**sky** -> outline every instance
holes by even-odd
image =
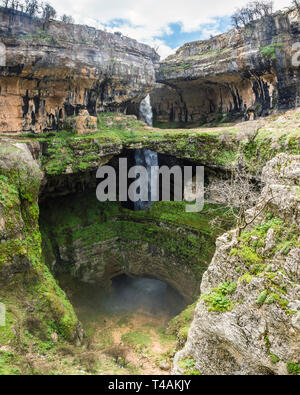
[[[154,47],[163,59],[174,52],[179,47],[187,42],[210,38],[208,37],[222,33],[232,28],[230,17],[236,8],[246,4],[248,0],[121,0],[49,0],[60,16],[64,13],[72,15],[76,23],[87,25],[113,32],[118,31],[127,36]],[[291,4],[293,0],[274,0],[275,9],[283,9]]]

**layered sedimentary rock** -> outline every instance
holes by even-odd
[[[90,173],[95,172],[98,167],[109,162],[113,157],[117,157],[122,153],[123,158],[128,156],[128,152],[137,149],[149,149],[169,157],[169,162],[163,163],[168,165],[177,163],[172,162],[172,157],[205,166],[207,174],[210,170],[219,172],[229,170],[235,163],[245,160],[249,171],[254,177],[258,176],[265,164],[278,153],[283,152],[294,154],[299,152],[299,130],[300,124],[299,113],[295,111],[289,111],[283,116],[270,117],[256,121],[243,122],[229,127],[211,128],[195,130],[163,130],[148,127],[133,116],[124,116],[105,114],[99,117],[99,130],[90,134],[68,133],[70,134],[53,133],[49,137],[32,139],[39,147],[43,168],[47,177],[49,187],[58,189],[60,184],[62,188],[66,177],[70,178],[69,187],[73,182],[82,185],[90,184]],[[71,123],[76,123],[78,117],[71,118]],[[96,183],[95,173],[92,177]]]
[[[216,253],[207,271],[204,275],[201,286],[201,298],[198,304],[185,348],[176,355],[174,372],[178,374],[192,370],[204,374],[300,374],[299,350],[300,334],[300,274],[299,270],[300,256],[299,212],[300,206],[299,190],[300,180],[300,157],[280,154],[269,162],[264,169],[262,177],[265,185],[257,205],[248,212],[248,217],[256,220],[238,237],[236,231],[231,231],[218,239]]]
[[[212,38],[206,41],[197,41],[186,44],[165,60],[161,62],[157,75],[157,81],[164,85],[158,85],[152,93],[151,97],[154,109],[156,122],[175,122],[179,124],[188,124],[197,125],[213,121],[217,122],[235,119],[252,119],[258,116],[269,114],[271,110],[277,108],[282,109],[293,108],[299,104],[300,88],[299,82],[300,78],[299,62],[296,53],[297,47],[293,45],[299,41],[300,37],[299,11],[294,9],[288,12],[281,12],[262,20],[254,22],[242,29],[233,29],[227,33]]]
[[[21,348],[22,329],[25,321],[35,320],[35,329],[45,338],[49,332],[57,332],[63,339],[80,343],[83,335],[79,322],[71,305],[43,262],[41,250],[41,239],[38,221],[39,216],[38,195],[43,176],[39,163],[35,161],[27,145],[23,143],[1,140],[0,153],[0,256],[0,300],[6,305],[7,315],[7,325],[2,332],[1,345],[11,344]]]
[[[146,212],[135,212],[122,208],[118,203],[101,203],[97,201],[94,190],[44,201],[41,207],[41,217],[40,221],[44,245],[44,254],[48,265],[54,273],[68,273],[72,276],[86,283],[95,284],[100,287],[109,289],[112,278],[124,273],[130,276],[154,278],[166,282],[179,292],[188,303],[192,303],[199,294],[199,282],[211,259],[215,249],[214,244],[216,236],[233,223],[231,217],[224,215],[217,229],[211,227],[210,220],[217,211],[221,217],[224,211],[216,206],[207,206],[203,212],[192,215],[185,214],[185,203],[157,203]],[[193,226],[196,220],[190,224],[194,217],[202,227]]]
[[[126,111],[128,104],[139,103],[153,87],[155,80],[154,65],[159,58],[155,51],[149,47],[119,34],[111,34],[85,26],[67,24],[56,21],[44,22],[21,13],[0,9],[0,38],[5,47],[1,54],[0,81],[0,133],[32,131],[39,132],[45,130],[62,129],[67,116],[78,115],[80,110],[88,110],[92,116],[102,111]]]

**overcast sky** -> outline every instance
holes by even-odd
[[[84,24],[102,29],[106,28],[109,31],[119,31],[128,36],[157,48],[160,55],[164,58],[186,42],[208,38],[211,34],[215,35],[224,32],[230,28],[230,16],[236,8],[245,5],[247,0],[125,0],[48,0],[56,9],[60,15],[64,13],[72,15],[77,23]],[[291,5],[292,0],[274,0],[276,10]]]

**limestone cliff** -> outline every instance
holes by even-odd
[[[39,165],[33,158],[27,144],[1,140],[0,155],[0,284],[0,296],[1,302],[6,304],[8,324],[0,334],[1,346],[12,345],[22,349],[27,345],[21,343],[27,323],[34,321],[35,331],[43,338],[47,337],[47,333],[56,331],[63,339],[80,342],[82,338],[82,332],[77,318],[71,305],[43,262],[41,251],[41,237],[38,222],[39,215],[38,196],[43,174]]]
[[[248,212],[249,217],[259,214],[253,225],[247,229],[238,237],[234,230],[218,238],[216,254],[202,280],[201,289],[202,295],[198,304],[185,348],[176,355],[174,373],[179,374],[185,372],[207,374],[299,374],[300,308],[299,270],[300,256],[299,212],[300,206],[299,188],[300,180],[300,157],[280,154],[269,162],[263,170],[264,189],[256,206]],[[270,196],[274,196],[265,209],[261,211]]]
[[[164,85],[158,85],[151,96],[157,122],[198,125],[213,121],[220,122],[227,122],[233,119],[251,119],[258,116],[269,114],[271,110],[277,108],[281,109],[294,108],[300,93],[299,78],[300,68],[292,65],[293,44],[300,40],[300,14],[295,9],[288,12],[280,12],[262,20],[256,21],[242,29],[233,29],[228,32],[204,41],[197,41],[186,44],[165,60],[161,62],[157,74],[157,81]]]
[[[0,38],[5,47],[6,66],[0,66],[0,132],[17,132],[62,129],[64,120],[67,116],[78,115],[79,111],[85,109],[93,116],[102,111],[126,110],[129,104],[141,101],[153,87],[155,82],[154,64],[158,61],[159,57],[153,49],[121,35],[108,33],[85,26],[67,24],[56,21],[44,22],[21,13],[0,9]]]

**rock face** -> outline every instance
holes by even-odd
[[[230,218],[226,217],[221,223],[219,229],[214,229],[210,224],[211,217],[217,208],[207,207],[203,213],[198,213],[194,215],[201,227],[195,228],[189,222],[192,216],[186,214],[184,203],[164,202],[156,203],[148,210],[144,212],[136,212],[122,208],[119,204],[111,202],[102,203],[97,201],[94,190],[53,199],[45,199],[41,207],[41,213],[40,222],[42,234],[44,255],[48,266],[54,273],[67,272],[79,280],[105,288],[109,288],[111,284],[111,279],[121,274],[126,274],[130,276],[154,278],[166,282],[179,292],[188,303],[192,303],[199,295],[199,283],[204,272],[214,253],[216,237],[225,229],[230,228]],[[222,210],[218,209],[221,216]]]
[[[1,114],[0,125],[0,132],[13,132],[32,131],[39,132],[45,130],[62,129],[66,116],[78,115],[80,110],[87,110],[93,116],[102,111],[126,111],[128,105],[142,100],[153,87],[155,82],[154,64],[158,61],[159,57],[153,49],[121,35],[108,33],[85,26],[65,24],[57,21],[44,22],[13,11],[0,9],[0,38],[6,49],[2,55],[5,60],[5,66],[0,67],[0,110]]]
[[[300,119],[297,111],[293,110],[287,112],[282,116],[278,115],[254,121],[245,122],[226,127],[192,130],[180,130],[174,131],[150,128],[133,116],[103,114],[98,116],[98,131],[84,135],[84,131],[91,130],[93,117],[78,116],[68,120],[71,127],[76,128],[83,124],[90,124],[81,129],[82,134],[76,132],[67,134],[52,132],[48,137],[29,139],[41,147],[34,155],[41,155],[41,162],[48,181],[48,189],[64,189],[65,176],[69,178],[68,194],[71,184],[78,184],[79,188],[74,188],[73,193],[89,184],[91,188],[91,177],[96,184],[95,172],[99,166],[107,163],[121,154],[123,158],[136,149],[147,149],[157,152],[163,156],[169,156],[163,165],[177,165],[175,158],[182,161],[186,160],[206,167],[206,175],[213,182],[214,172],[217,179],[221,172],[226,172],[236,163],[245,159],[248,170],[254,177],[259,174],[268,161],[277,154],[283,152],[291,154],[298,154],[300,142],[299,138]]]
[[[263,176],[265,186],[256,207],[247,214],[251,217],[259,214],[251,228],[247,229],[237,238],[235,230],[218,238],[216,252],[211,264],[203,277],[201,288],[202,295],[198,304],[185,348],[175,356],[174,373],[180,374],[191,370],[205,374],[300,374],[299,348],[300,336],[300,290],[299,281],[300,247],[299,220],[300,198],[299,192],[300,178],[300,156],[291,156],[280,154],[269,162],[264,169]],[[270,196],[274,197],[262,212],[265,202]]]
[[[34,160],[27,144],[2,140],[0,150],[0,185],[1,189],[0,196],[0,296],[1,302],[5,303],[9,314],[11,305],[16,309],[22,309],[22,319],[34,319],[39,322],[41,332],[46,333],[50,326],[53,331],[53,325],[49,321],[53,323],[59,335],[70,341],[81,342],[83,334],[79,322],[71,305],[43,262],[41,252],[41,239],[38,221],[39,214],[38,199],[39,190],[43,175],[38,162]],[[7,336],[12,339],[11,343],[16,342],[16,329],[20,324],[20,318],[13,314],[13,318],[7,325]],[[3,337],[5,343],[8,337]]]
[[[292,65],[292,59],[296,60],[296,48],[292,45],[300,40],[299,11],[294,10],[287,12],[281,12],[266,19],[254,22],[243,29],[233,29],[227,33],[212,38],[206,41],[198,41],[186,44],[160,64],[157,76],[157,81],[165,85],[158,85],[151,95],[155,118],[156,122],[175,122],[179,124],[188,124],[197,125],[214,121],[219,122],[238,118],[242,119],[252,119],[258,116],[269,114],[272,109],[277,108],[281,109],[294,108],[300,95],[300,76],[299,61]]]

